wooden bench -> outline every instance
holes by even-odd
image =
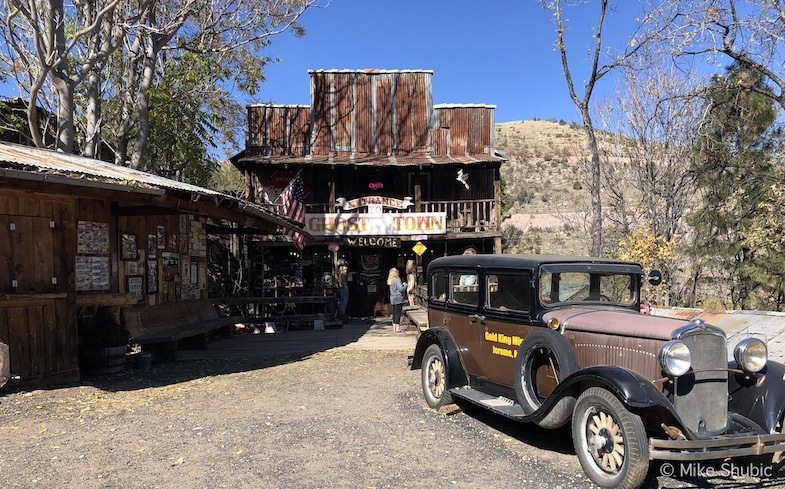
[[[163,303],[153,306],[140,306],[126,307],[122,309],[121,320],[131,336],[130,343],[142,345],[143,350],[157,352],[156,359],[176,360],[177,350],[181,343],[187,343],[198,348],[206,348],[208,334],[221,329],[226,336],[232,333],[233,325],[244,320],[243,316],[220,317],[211,300],[192,300]]]

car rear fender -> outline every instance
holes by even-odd
[[[468,378],[453,339],[446,330],[439,328],[430,328],[421,334],[416,345],[414,354],[412,358],[411,365],[411,370],[420,369],[425,351],[430,345],[437,344],[441,348],[444,358],[448,374],[449,387],[454,387],[463,386],[468,384]]]

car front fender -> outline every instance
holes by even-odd
[[[778,430],[778,424],[782,421],[785,410],[785,365],[769,361],[762,371],[756,374],[746,374],[738,372],[739,368],[735,361],[731,361],[728,366],[730,371],[728,380],[729,396],[729,411],[743,416],[753,421],[765,429],[769,434]]]
[[[468,377],[462,363],[454,341],[450,334],[446,330],[439,328],[429,328],[420,335],[416,345],[414,354],[411,361],[411,370],[421,369],[422,361],[426,349],[433,344],[438,344],[442,351],[448,374],[449,386],[454,387],[468,385]]]
[[[677,427],[689,438],[695,438],[694,434],[685,427],[672,404],[658,388],[648,379],[632,371],[623,368],[612,366],[594,366],[578,370],[561,381],[557,387],[538,410],[532,414],[532,418],[542,419],[546,417],[549,410],[564,398],[569,397],[577,398],[582,392],[592,387],[600,387],[606,389],[612,393],[632,412],[640,416],[645,426],[649,429],[661,431],[661,424]]]

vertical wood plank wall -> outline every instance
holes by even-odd
[[[23,382],[36,380],[64,382],[78,379],[77,341],[75,295],[73,291],[76,242],[75,199],[58,197],[44,198],[21,192],[4,191],[0,198],[0,293],[13,293],[0,300],[0,340],[10,346],[11,374],[20,376]],[[52,284],[53,278],[57,278],[57,285]],[[12,285],[12,280],[16,280],[16,289]]]

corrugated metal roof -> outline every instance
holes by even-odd
[[[769,358],[779,362],[785,362],[785,313],[770,311],[708,311],[701,309],[675,308],[653,308],[652,313],[657,315],[685,319],[699,318],[708,324],[714,325],[724,330],[728,338],[728,359],[733,359],[733,350],[740,340],[749,337],[758,337],[763,339],[768,343]]]
[[[51,172],[73,178],[84,178],[131,187],[144,187],[177,190],[206,195],[222,195],[221,193],[208,189],[172,180],[140,171],[89,158],[43,149],[7,143],[0,143],[0,167],[35,171],[39,173]]]
[[[164,194],[168,191],[184,192],[193,196],[208,196],[215,199],[215,206],[230,207],[241,214],[286,228],[295,230],[310,237],[303,229],[302,225],[272,212],[257,204],[209,189],[173,180],[98,160],[44,149],[0,142],[0,177],[28,180],[35,179],[79,186],[97,186],[122,192],[130,192]]]

